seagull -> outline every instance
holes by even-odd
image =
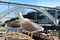
[[[24,18],[22,15],[22,13],[17,11],[15,14],[16,14],[19,19],[20,25],[21,27],[27,31],[31,32],[31,38],[33,34],[34,33],[38,31],[44,31],[44,28],[41,26],[35,23],[30,21],[28,18]]]

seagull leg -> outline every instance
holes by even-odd
[[[17,27],[16,30],[17,34],[19,31],[19,29]]]
[[[30,36],[30,32],[28,30],[27,32],[28,36]],[[29,40],[29,37],[28,38]]]
[[[33,35],[33,32],[31,32],[31,39]]]

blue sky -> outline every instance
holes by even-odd
[[[60,6],[60,0],[0,0],[0,1],[13,2],[25,4],[37,5],[41,6],[52,7]],[[2,12],[3,11],[8,9],[8,5],[0,5],[0,12]],[[1,15],[3,13],[0,13],[0,14]],[[12,16],[14,15],[9,15]]]
[[[49,7],[53,7],[60,6],[60,0],[0,0],[0,1],[13,2],[26,4],[36,5]],[[8,9],[8,5],[0,5],[0,12],[4,11],[4,10]]]
[[[60,4],[60,0],[0,0],[2,1],[13,2],[21,3],[26,4],[30,4],[43,6],[54,7],[59,6]]]

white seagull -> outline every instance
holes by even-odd
[[[33,34],[34,33],[38,31],[44,31],[44,28],[41,26],[33,22],[29,21],[29,19],[23,17],[21,13],[22,12],[18,12],[17,10],[16,14],[18,17],[20,22],[20,26],[27,31],[31,32],[31,38]]]

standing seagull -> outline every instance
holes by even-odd
[[[31,38],[33,34],[34,33],[38,31],[44,31],[44,28],[41,26],[40,26],[37,24],[29,21],[29,19],[23,17],[21,13],[17,11],[16,14],[19,18],[20,24],[20,26],[26,30],[27,31],[31,32]]]

